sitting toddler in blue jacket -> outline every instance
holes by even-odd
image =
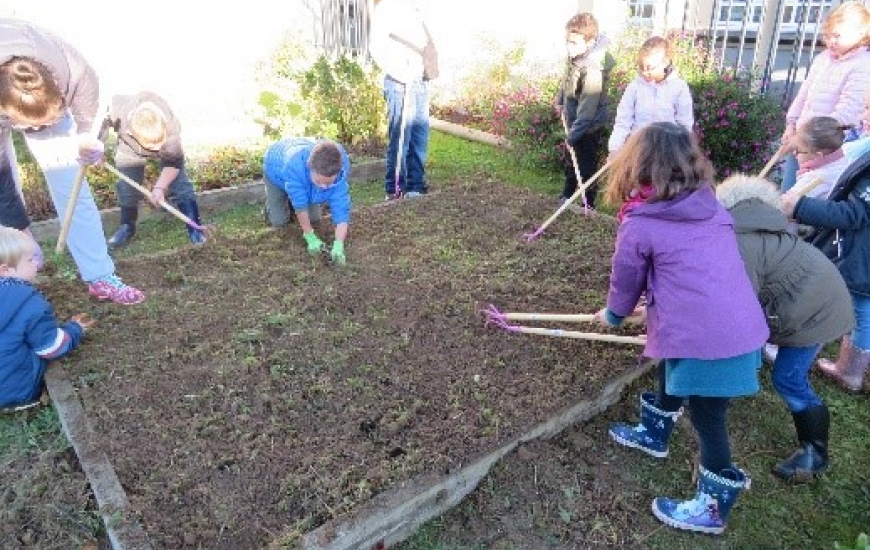
[[[26,409],[39,404],[44,385],[44,374],[50,360],[63,357],[77,347],[85,332],[93,323],[83,314],[77,315],[59,327],[51,305],[31,283],[38,271],[34,243],[27,235],[16,229],[0,226],[0,411],[6,412]]]

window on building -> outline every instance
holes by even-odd
[[[651,20],[654,15],[655,0],[629,0],[628,4],[630,17],[634,19]]]

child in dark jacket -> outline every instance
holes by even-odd
[[[562,195],[562,200],[569,199],[576,192],[578,184],[577,172],[584,182],[596,172],[600,142],[603,137],[604,126],[608,118],[608,100],[606,90],[609,75],[615,64],[614,57],[608,52],[609,40],[599,33],[597,21],[591,13],[580,13],[571,18],[566,24],[567,61],[561,87],[556,100],[558,111],[568,129],[566,139],[568,146],[572,148],[577,162],[576,173],[571,158],[567,159],[565,166],[565,183]],[[594,206],[598,188],[594,183],[584,192],[584,205]]]
[[[761,349],[768,336],[765,319],[740,257],[731,217],[716,199],[711,183],[712,167],[688,129],[671,122],[655,122],[634,133],[616,155],[606,194],[607,201],[618,206],[632,201],[633,208],[623,209],[613,257],[607,307],[595,314],[600,323],[615,327],[634,312],[642,295],[646,298],[647,342],[643,355],[664,361],[658,394],[647,393],[641,396],[641,424],[637,426],[616,425],[609,432],[618,443],[666,457],[667,440],[683,405],[687,400],[692,423],[698,435],[701,459],[696,495],[688,501],[661,497],[654,499],[651,509],[657,518],[674,528],[716,534],[723,533],[731,509],[747,482],[745,473],[733,464],[726,420],[730,399],[759,391],[757,372],[761,362]]]
[[[832,189],[826,200],[786,193],[782,197],[782,210],[797,222],[815,228],[806,239],[820,249],[838,268],[845,281],[851,295],[856,322],[855,330],[842,339],[837,362],[820,359],[817,366],[823,373],[835,379],[850,392],[861,392],[870,361],[870,150],[848,166]]]
[[[37,267],[33,242],[27,235],[16,229],[0,226],[0,409],[4,412],[23,410],[39,404],[44,385],[44,374],[50,360],[63,357],[77,347],[86,331],[93,323],[84,315],[77,315],[59,327],[50,304],[30,283],[36,275]]]
[[[828,441],[830,417],[827,407],[810,385],[808,374],[821,346],[851,331],[856,326],[849,292],[837,267],[816,248],[789,232],[789,222],[779,209],[781,199],[778,187],[762,178],[734,175],[717,186],[717,198],[727,208],[734,219],[738,243],[747,272],[767,317],[771,343],[779,347],[771,372],[773,385],[793,416],[799,447],[789,458],[775,465],[772,473],[786,480],[809,480],[828,469]]]

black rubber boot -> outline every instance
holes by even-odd
[[[179,201],[178,206],[178,210],[180,211],[198,225],[201,225],[199,214],[198,204],[194,198]],[[207,239],[204,233],[200,230],[188,225],[187,229],[190,240],[193,244],[199,245],[205,243]]]
[[[800,448],[793,453],[788,459],[777,464],[773,470],[774,474],[788,481],[807,482],[828,469],[829,462],[828,451],[828,440],[830,420],[829,410],[823,404],[792,414],[797,433]]]
[[[117,231],[111,236],[107,242],[108,246],[112,248],[119,248],[127,245],[135,234],[136,225],[138,216],[138,207],[121,207],[120,212],[120,225]]]

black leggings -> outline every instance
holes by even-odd
[[[5,151],[0,150],[0,225],[10,227],[21,230],[28,228],[30,223],[24,202],[20,195],[12,172],[12,168],[9,163]]]
[[[724,469],[732,467],[730,445],[727,427],[727,411],[731,399],[724,397],[689,396],[686,398],[668,395],[665,391],[665,381],[666,375],[665,362],[661,361],[658,366],[658,391],[656,401],[656,406],[665,412],[673,412],[678,410],[687,399],[690,419],[698,437],[701,460],[701,465],[710,472],[717,474]]]

